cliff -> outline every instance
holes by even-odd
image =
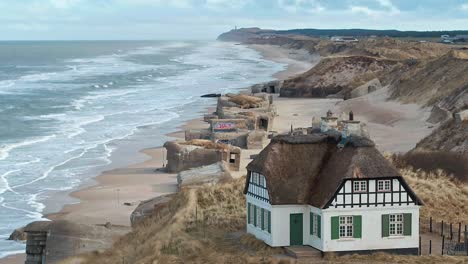
[[[399,66],[396,61],[363,56],[349,56],[345,57],[329,57],[324,59],[316,66],[307,72],[297,77],[285,81],[280,95],[284,97],[315,97],[319,98],[331,95],[339,95],[344,98],[355,88],[360,86],[374,79],[379,79],[393,68]]]

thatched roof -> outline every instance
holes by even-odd
[[[361,137],[350,137],[343,148],[339,148],[338,144],[341,140],[341,136],[333,132],[295,136],[281,135],[273,138],[270,144],[247,166],[247,170],[261,173],[266,177],[271,205],[292,204],[308,204],[322,209],[332,197],[344,179],[359,178],[401,177],[397,170],[380,154],[371,140]]]

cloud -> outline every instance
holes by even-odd
[[[360,13],[365,14],[372,17],[377,16],[380,14],[380,11],[378,11],[368,8],[370,7],[362,6],[351,6],[350,9],[351,12],[354,13]]]
[[[232,9],[238,9],[242,8],[246,5],[248,4],[249,0],[206,0],[205,5],[208,8],[218,10],[223,10],[227,8]]]
[[[398,8],[393,4],[391,0],[377,0],[379,4],[383,7],[387,8],[390,11],[395,14],[397,14],[401,12],[399,8]]]
[[[389,15],[397,15],[401,13],[401,10],[394,5],[391,0],[376,0],[377,2],[384,10],[380,9],[373,9],[366,6],[351,6],[349,10],[353,13],[358,13],[365,14],[371,17],[375,17]]]
[[[116,0],[116,2],[127,5],[131,6],[134,5],[140,5],[145,6],[143,5],[152,6],[163,6],[179,8],[189,8],[193,7],[193,0]]]
[[[463,4],[460,6],[461,10],[466,11],[468,11],[468,2],[467,4]]]
[[[325,8],[316,0],[277,0],[278,7],[290,13],[296,13],[300,12],[309,13],[315,13],[320,12],[325,10]]]
[[[49,4],[53,7],[59,9],[67,9],[72,7],[78,4],[82,0],[49,0]]]

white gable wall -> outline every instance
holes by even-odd
[[[273,209],[270,204],[261,200],[255,198],[249,195],[246,195],[246,209],[249,203],[254,205],[265,209],[271,211],[271,230],[271,234],[264,230],[261,230],[261,228],[256,227],[252,224],[249,224],[246,216],[247,233],[253,234],[256,238],[262,240],[267,244],[271,246],[274,246],[272,238],[273,234],[276,230],[273,225],[274,221],[272,219],[274,219],[273,214]]]
[[[363,179],[366,183],[367,190],[364,192],[355,192],[353,189],[353,181],[361,181],[358,179],[353,180],[347,180],[340,189],[330,205],[330,207],[345,208],[353,206],[354,207],[376,207],[382,207],[391,205],[414,205],[416,201],[413,201],[409,193],[400,182],[398,179],[391,179],[391,191],[381,192],[377,191],[377,184],[379,180],[373,179],[369,180]]]
[[[346,251],[365,250],[386,249],[415,248],[419,248],[419,206],[406,206],[388,207],[378,208],[348,208],[344,209],[330,208],[322,211],[322,228],[323,226],[322,237],[324,240],[323,251]],[[359,215],[362,216],[362,237],[331,240],[331,217],[336,216],[347,216]],[[399,214],[402,213],[412,213],[412,231],[411,236],[382,237],[382,215],[387,214]]]

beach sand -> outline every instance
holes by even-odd
[[[177,192],[176,174],[170,174],[159,171],[165,161],[165,149],[161,147],[156,147],[140,151],[149,157],[146,161],[136,164],[104,172],[95,178],[96,184],[92,186],[82,187],[69,195],[74,198],[79,199],[79,203],[66,205],[59,212],[48,214],[47,218],[53,220],[62,219],[85,224],[104,224],[109,222],[115,225],[128,227],[130,232],[130,215],[139,203],[139,202],[162,195]],[[286,64],[286,69],[274,75],[275,78],[285,78],[299,74],[311,68],[316,62],[302,52],[298,54],[289,52],[290,50],[267,45],[263,47],[252,47],[259,51],[266,59]],[[167,135],[176,139],[184,139],[184,130],[206,128],[208,124],[202,121],[202,117],[187,122],[177,131]],[[234,178],[245,175],[245,167],[250,160],[250,155],[257,153],[261,150],[244,150],[241,156],[241,171],[233,173]],[[9,264],[24,263],[25,253],[8,257],[0,260],[0,264]],[[214,108],[207,108],[208,113],[214,112]]]
[[[317,64],[320,60],[320,56],[311,54],[306,50],[294,50],[272,45],[263,45],[253,44],[248,46],[254,49],[261,53],[265,59],[273,61],[287,65],[285,70],[277,73],[272,76],[278,79],[286,79],[309,70]]]
[[[318,99],[280,98],[274,95],[274,103],[277,109],[278,115],[273,124],[273,130],[281,133],[289,131],[291,127],[307,127],[311,125],[313,117],[317,121],[330,109],[338,113],[351,110],[355,112],[356,119],[368,122],[369,131],[381,151],[405,151],[410,149],[431,130],[423,121],[427,114],[426,110],[414,105],[402,105],[396,102],[385,102],[386,95],[384,90],[371,95],[344,102],[338,99]],[[164,157],[164,148],[158,147],[141,151],[148,156],[148,160],[141,163],[105,172],[96,178],[96,185],[73,192],[71,196],[80,200],[80,203],[64,206],[60,212],[48,215],[48,219],[63,219],[86,224],[104,224],[108,222],[117,225],[128,226],[130,231],[130,215],[140,201],[146,200],[160,195],[177,192],[176,175],[164,173],[156,170],[163,167]],[[287,68],[283,71],[276,74],[276,78],[287,78],[308,70],[319,61],[319,57],[312,56],[303,51],[293,51],[268,45],[252,45],[251,47],[261,52],[266,59],[287,64]],[[184,130],[205,128],[209,126],[199,118],[187,122],[180,130],[170,134],[173,138],[184,138]],[[250,155],[257,153],[261,150],[243,150],[241,158],[241,171],[234,173],[235,178],[246,174],[245,167],[250,161]],[[11,257],[8,261],[0,259],[0,264],[9,263],[24,263],[24,254]],[[206,111],[212,112],[213,108]]]

